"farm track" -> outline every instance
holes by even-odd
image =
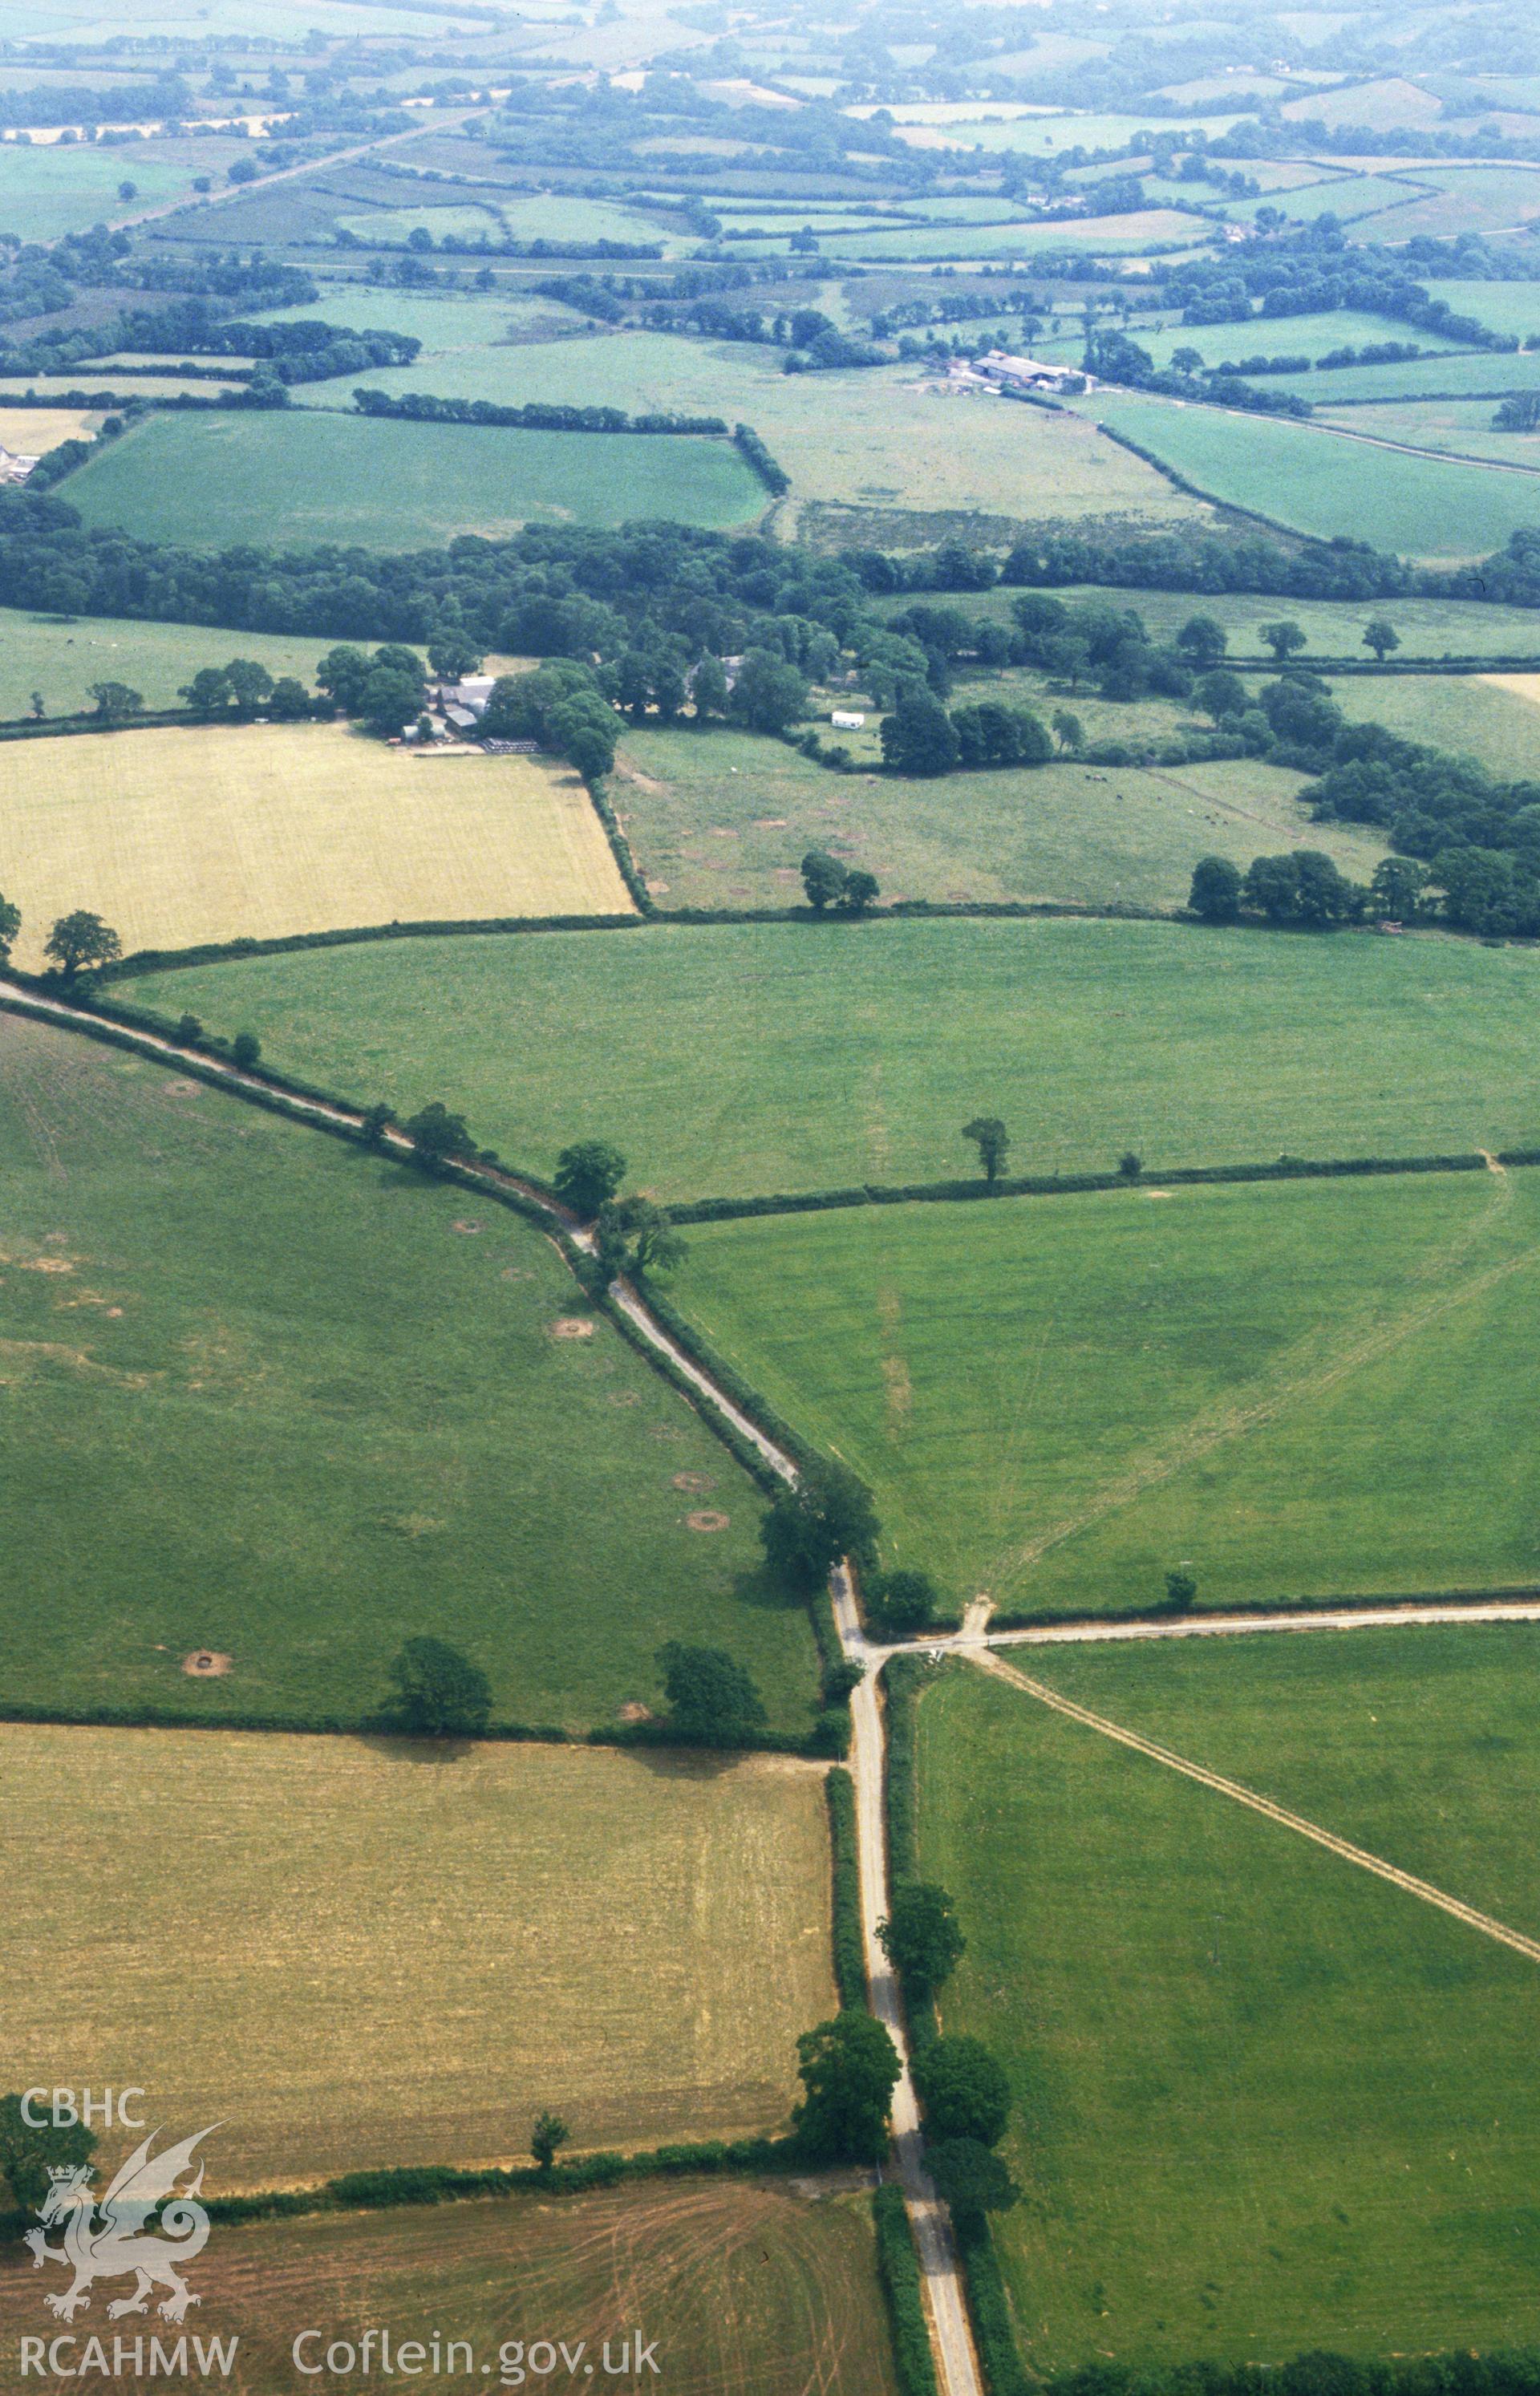
[[[865,1670],[852,1698],[853,1741],[849,1763],[855,1788],[863,1939],[873,2010],[893,2036],[902,2065],[892,2116],[898,2176],[913,2228],[941,2396],[984,2396],[949,2216],[923,2168],[920,2120],[898,1990],[876,1932],[889,1903],[883,1795],[885,1742],[878,1674],[892,1654],[959,1655],[985,1665],[1066,1713],[1240,1802],[1540,1962],[1540,1945],[1262,1798],[1082,1709],[1007,1665],[992,1652],[1009,1646],[1481,1621],[1540,1620],[1540,1595],[1458,1604],[1440,1601],[1198,1618],[1068,1622],[989,1632],[981,1610],[961,1632],[895,1649],[868,1640],[849,1568],[841,1565],[831,1577],[831,1596],[843,1653]],[[635,1289],[617,1282],[610,1295],[635,1329],[785,1481],[795,1481],[795,1464],[670,1337]],[[156,1061],[186,1068],[239,1096],[269,1099],[275,1085],[157,1033],[114,1025],[114,1041]],[[0,977],[0,1007],[91,1037],[102,1019]],[[511,1189],[534,1201],[580,1245],[592,1249],[591,1236],[546,1192],[497,1167],[466,1168],[490,1191]],[[1531,1260],[1528,1252],[1398,1317],[1385,1346],[1419,1324]],[[291,1119],[358,1129],[362,1110],[281,1092]],[[1489,1159],[1496,1182],[1493,1207],[1442,1255],[1453,1262],[1509,1200],[1506,1173]],[[1326,1386],[1381,1348],[1361,1338],[1313,1377],[1310,1387]],[[388,1130],[384,1143],[392,1153],[410,1152],[403,1134]]]
[[[1540,468],[1517,460],[1484,458],[1470,453],[1436,449],[1356,431],[1349,427],[1303,419],[1268,416],[1268,422],[1291,425],[1307,433],[1312,433],[1434,462],[1466,465],[1498,473],[1532,478],[1540,473]],[[1230,417],[1241,421],[1255,422],[1255,412],[1214,405],[1202,400],[1183,400],[1129,386],[1107,385],[1107,389],[1133,397],[1157,400],[1173,408],[1187,408]],[[1473,398],[1495,397],[1499,394],[1472,393]],[[1376,404],[1394,405],[1389,399]]]
[[[1351,1864],[1373,1874],[1532,1961],[1540,1963],[1540,1941],[1532,1938],[1242,1785],[1175,1753],[1160,1743],[1096,1713],[986,1651],[975,1657],[982,1668],[1065,1717],[1229,1800],[1242,1805]]]

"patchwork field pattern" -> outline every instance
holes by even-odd
[[[488,1673],[494,1720],[582,1731],[633,1705],[659,1705],[658,1644],[681,1635],[728,1647],[755,1676],[773,1723],[805,1731],[816,1699],[816,1659],[805,1610],[766,1588],[760,1566],[760,1494],[695,1416],[585,1305],[548,1241],[509,1211],[128,1058],[7,1017],[0,1023],[5,1267],[0,1281],[0,1365],[10,1428],[4,1526],[13,1560],[0,1604],[8,1701],[79,1712],[115,1707],[204,1724],[249,1713],[283,1724],[360,1723],[389,1697],[388,1666],[406,1638],[429,1632],[458,1645]],[[181,1661],[202,1649],[233,1659],[225,1677],[190,1679]],[[726,1524],[710,1537],[689,1527],[703,1484]]]
[[[970,1948],[945,2002],[946,2027],[977,2033],[1008,2060],[1019,2109],[1004,2150],[1027,2197],[996,2231],[1029,2361],[1049,2371],[1105,2358],[1267,2363],[1308,2348],[1328,2323],[1334,2350],[1354,2354],[1505,2343],[1527,2305],[1534,2261],[1530,2201],[1540,2128],[1527,2047],[1535,1965],[1413,1897],[969,1668],[956,1668],[921,1703],[922,1870],[954,1894]],[[1534,1773],[1533,1727],[1514,1724],[1493,1671],[1481,1685],[1414,1632],[1417,1696],[1401,1708],[1393,1754],[1376,1713],[1394,1633],[1332,1642],[1333,1694],[1297,1717],[1268,1667],[1228,1647],[1208,1683],[1202,1725],[1144,1700],[1170,1745],[1277,1794],[1278,1757],[1303,1744],[1307,1723],[1334,1749],[1343,1803],[1314,1817],[1341,1833],[1373,1812],[1381,1760],[1409,1790],[1426,1760],[1451,1814],[1494,1822],[1486,1880],[1527,1881],[1502,1809]],[[1122,1682],[1109,1666],[1091,1704],[1120,1720]],[[1533,1640],[1500,1660],[1533,1672]],[[1137,1685],[1157,1669],[1123,1657]]]
[[[1520,1433],[1501,1395],[1520,1375],[1540,1269],[1540,1185],[1532,1172],[1167,1190],[956,1206],[884,1207],[697,1227],[677,1298],[706,1336],[776,1406],[845,1458],[876,1489],[892,1562],[930,1568],[956,1602],[986,1592],[1002,1612],[1142,1612],[1163,1602],[1166,1572],[1190,1570],[1203,1606],[1532,1583],[1540,1565]]]
[[[468,919],[494,914],[631,913],[632,905],[585,789],[571,770],[533,757],[433,756],[388,750],[344,725],[155,727],[60,740],[14,741],[0,751],[0,799],[6,892],[24,912],[16,961],[37,970],[51,921],[75,907],[99,912],[119,931],[126,952],[397,921]]]
[[[67,2014],[71,2050],[102,2080],[127,2046],[156,2095],[190,2123],[222,2122],[216,2163],[225,2188],[288,2183],[390,2163],[522,2161],[534,2115],[549,2105],[563,2112],[579,2147],[779,2128],[795,2092],[794,2039],[831,2008],[827,1922],[828,1840],[819,1772],[771,1759],[643,1760],[610,1751],[474,1744],[459,1749],[221,1733],[124,1731],[5,1725],[0,1743],[39,1888],[18,1936],[12,2056],[29,2083],[48,2076]],[[176,1873],[159,1840],[125,1835],[125,1825],[175,1814]],[[110,1980],[90,1961],[105,1917],[115,1925]]]
[[[434,1090],[464,1107],[476,1133],[532,1169],[549,1171],[571,1130],[572,1089],[584,1091],[584,1121],[620,1143],[638,1179],[664,1200],[940,1178],[975,1169],[956,1128],[986,1105],[1010,1125],[1013,1171],[1107,1170],[1132,1146],[1154,1174],[1176,1164],[1517,1146],[1537,1137],[1531,1051],[1540,962],[1533,952],[1433,938],[1324,939],[1104,922],[898,922],[860,925],[727,926],[407,942],[205,966],[136,979],[132,995],[176,1016],[189,1006],[216,1030],[256,1029],[273,1062],[402,1107]]]

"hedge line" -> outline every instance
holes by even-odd
[[[933,1675],[934,1668],[919,1657],[900,1656],[890,1658],[884,1669],[887,1746],[884,1793],[890,1888],[917,1875],[917,1802],[916,1716],[918,1697]]]
[[[879,2277],[887,2304],[897,2382],[902,2396],[936,2396],[936,2383],[914,2245],[904,2197],[896,2184],[884,2183],[874,2191],[872,2202]]]
[[[402,921],[267,938],[240,936],[225,942],[206,942],[177,950],[141,949],[100,969],[92,978],[95,985],[151,973],[179,970],[212,964],[397,938],[449,937],[478,934],[499,935],[526,932],[612,930],[633,927],[639,919],[630,913]]]
[[[1226,499],[1188,480],[1165,460],[1132,438],[1098,419],[1095,429],[1105,437],[1145,461],[1178,490],[1222,510],[1226,513],[1256,523],[1301,546],[1321,548],[1326,546],[1281,520]]]
[[[966,2238],[958,2231],[958,2245],[975,2339],[990,2396],[1026,2396],[1038,2383],[1029,2382],[1017,2347],[1009,2304],[987,2215],[968,2222]]]
[[[1305,1619],[1323,1609],[1372,1606],[1379,1611],[1429,1604],[1473,1605],[1509,1599],[1521,1600],[1540,1598],[1540,1584],[1529,1583],[1367,1595],[1360,1593],[1240,1600],[1214,1611],[1217,1614],[1243,1617],[1293,1613]],[[1061,1613],[1004,1610],[990,1616],[990,1630],[1028,1630],[1058,1626],[1071,1619]],[[1145,1607],[1112,1608],[1094,1617],[1097,1622],[1138,1621],[1172,1617],[1169,1609],[1154,1604]]]
[[[843,1765],[835,1765],[825,1777],[825,1790],[830,1820],[832,1863],[831,1939],[835,1978],[842,2010],[867,2010],[868,1991],[861,1915],[856,1804],[852,1777]]]
[[[352,393],[356,411],[366,418],[462,424],[500,429],[529,429],[564,433],[603,434],[627,433],[652,435],[724,436],[729,430],[724,419],[713,415],[690,417],[656,413],[635,416],[610,406],[576,406],[538,402],[515,405],[418,393],[392,395],[378,389],[357,388]]]
[[[747,461],[775,497],[782,497],[790,488],[790,479],[754,428],[745,423],[739,423],[734,429],[733,441]]]
[[[802,1470],[818,1462],[816,1452],[777,1412],[753,1385],[713,1351],[691,1322],[644,1277],[638,1276],[638,1286],[648,1307],[683,1351],[763,1432]],[[695,1219],[683,1210],[670,1209],[675,1219]],[[772,1489],[781,1486],[778,1475],[771,1484]]]
[[[1134,1187],[1221,1185],[1267,1181],[1486,1170],[1486,1159],[1479,1153],[1311,1160],[1285,1156],[1270,1162],[1148,1170],[1133,1180],[1118,1172],[1010,1177],[990,1184],[978,1178],[908,1185],[855,1185],[843,1189],[684,1202],[670,1209],[676,1223],[690,1224],[873,1205],[1083,1194]],[[1498,1151],[1497,1163],[1513,1166],[1540,1164],[1540,1148]]]
[[[0,1721],[18,1724],[126,1728],[158,1727],[220,1729],[312,1736],[397,1735],[394,1726],[382,1717],[291,1716],[247,1710],[228,1710],[213,1715],[150,1702],[123,1706],[100,1704],[68,1709],[12,1700],[0,1700]],[[495,1743],[571,1743],[574,1736],[563,1726],[494,1723],[474,1734],[475,1740]],[[586,1734],[591,1743],[619,1744],[625,1742],[606,1728]]]
[[[618,870],[640,915],[645,918],[657,916],[658,911],[638,870],[632,850],[601,783],[590,781],[585,784]]]
[[[1372,2360],[1317,2350],[1267,2369],[1264,2379],[1271,2396],[1536,2396],[1540,2389],[1540,2349],[1499,2349],[1484,2354],[1467,2350]],[[1098,2362],[1038,2383],[1054,2396],[1253,2396],[1263,2375],[1252,2363],[1223,2363],[1205,2360],[1179,2363],[1150,2362],[1137,2365]]]

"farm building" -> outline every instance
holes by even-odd
[[[1072,366],[1042,362],[993,349],[974,362],[974,372],[999,389],[1056,392],[1069,382],[1079,389],[1094,389],[1096,379]]]

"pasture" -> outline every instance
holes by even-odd
[[[1439,279],[1432,295],[1446,301],[1455,313],[1471,315],[1494,332],[1526,339],[1540,333],[1540,296],[1528,282]]]
[[[1523,233],[1540,215],[1540,167],[1520,165],[1418,167],[1415,180],[1433,187],[1430,194],[1396,214],[1395,239],[1400,240],[1424,235],[1448,240],[1467,233],[1479,234]]]
[[[5,1219],[0,1349],[11,1460],[4,1508],[6,1700],[75,1712],[122,1706],[213,1724],[236,1712],[294,1724],[369,1718],[388,1696],[387,1668],[406,1638],[431,1632],[468,1653],[490,1677],[494,1723],[557,1724],[578,1732],[658,1699],[656,1647],[676,1634],[726,1646],[751,1670],[776,1724],[804,1727],[815,1698],[814,1649],[804,1613],[766,1590],[759,1567],[760,1495],[682,1401],[591,1316],[548,1241],[506,1209],[116,1053],[7,1017],[0,1025]],[[224,1677],[189,1678],[181,1661],[201,1649],[233,1659]],[[726,1525],[701,1536],[687,1519],[705,1503]]]
[[[0,816],[6,893],[24,912],[17,962],[40,970],[50,923],[78,906],[100,914],[118,930],[126,952],[397,921],[459,920],[498,914],[631,913],[631,903],[585,788],[570,769],[538,757],[415,754],[337,725],[155,727],[73,739],[13,741],[0,749]]]
[[[979,2035],[1008,2062],[1018,2109],[1002,2150],[1027,2195],[995,2232],[1029,2366],[1046,2373],[1109,2359],[1266,2365],[1309,2349],[1372,2356],[1521,2342],[1533,2314],[1534,2178],[1540,2127],[1530,2054],[1535,1965],[1412,1897],[967,1667],[955,1667],[921,1702],[921,1870],[954,1895],[970,1946],[943,2003],[946,2027]],[[1245,1751],[1239,1777],[1269,1789],[1274,1741],[1243,1657],[1226,1650],[1197,1754],[1217,1740]],[[1385,1746],[1369,1715],[1394,1633],[1331,1644],[1344,1718],[1357,1717],[1357,1786],[1370,1785]],[[1453,1723],[1435,1748],[1450,1805],[1489,1820],[1514,1765]],[[1410,1786],[1427,1735],[1462,1695],[1409,1631],[1428,1677],[1392,1768]],[[1255,1719],[1255,1740],[1225,1737],[1236,1684],[1240,1720]],[[1496,1852],[1512,1852],[1511,1830],[1497,1823]],[[1533,1755],[1527,1720],[1516,1751]]]
[[[1282,606],[1308,636],[1302,659],[1369,658],[1361,634],[1374,614],[1389,612],[1401,639],[1401,658],[1540,656],[1540,619],[1533,610],[1479,602],[1402,597],[1387,604],[1287,599],[1242,593],[1201,593],[1133,589],[1112,594],[1095,586],[1063,586],[1054,592],[1067,604],[1106,604],[1109,595],[1136,613],[1155,638],[1169,641],[1197,612],[1216,619],[1227,633],[1232,660],[1267,659],[1269,654],[1259,634],[1262,623],[1277,620]],[[989,592],[949,596],[947,603],[1009,624],[1016,590],[998,584]],[[875,612],[894,616],[914,603],[908,593],[873,602]]]
[[[1525,468],[1540,473],[1540,440],[1535,434],[1494,430],[1494,403],[1490,397],[1375,404],[1360,403],[1321,413],[1321,421],[1340,431],[1425,449],[1486,459],[1511,468]]]
[[[1453,460],[1386,451],[1374,455],[1371,470],[1359,445],[1314,426],[1143,398],[1106,398],[1097,393],[1088,404],[1100,422],[1139,443],[1208,495],[1325,539],[1345,531],[1385,551],[1431,562],[1477,558],[1505,547],[1514,529],[1540,525],[1540,482]]]
[[[1320,93],[1312,93],[1286,101],[1280,112],[1284,120],[1322,123],[1333,129],[1342,126],[1365,127],[1373,131],[1419,130],[1438,122],[1443,111],[1438,98],[1404,78],[1393,76]]]
[[[697,1227],[677,1299],[707,1336],[790,1420],[848,1460],[875,1488],[891,1561],[930,1568],[956,1602],[987,1592],[1002,1611],[1145,1611],[1162,1602],[1166,1571],[1190,1566],[1204,1605],[1528,1582],[1540,1564],[1520,1430],[1502,1393],[1522,1383],[1540,1251],[1540,1188],[1533,1174],[1473,1173],[1383,1181],[1310,1182],[868,1209]]]
[[[914,513],[980,512],[1007,521],[1064,522],[1108,516],[1166,524],[1202,512],[1151,467],[1100,437],[1077,415],[940,397],[936,386],[907,365],[840,376],[783,374],[778,353],[749,343],[708,344],[661,333],[626,333],[463,352],[368,375],[368,386],[396,393],[428,388],[444,396],[707,413],[753,424],[791,480],[793,500]],[[699,442],[611,435],[624,446],[603,453],[622,463],[637,446],[698,453]],[[354,376],[310,389],[320,406],[351,407]],[[465,433],[465,440],[591,441],[601,437]],[[375,423],[365,430],[418,434],[464,429]],[[619,514],[665,512],[638,501],[617,506]],[[909,532],[909,543],[929,536],[923,526]],[[705,445],[715,459],[724,445]]]
[[[13,1933],[21,1981],[9,2009],[13,2061],[31,2081],[48,2076],[61,2039],[102,2078],[130,2051],[145,2082],[188,2127],[224,2123],[207,2158],[223,2189],[290,2183],[377,2164],[521,2161],[534,2116],[548,2105],[567,2119],[578,2148],[780,2128],[794,2092],[794,2038],[832,2009],[828,1921],[829,1851],[820,1773],[777,1759],[644,1760],[610,1750],[484,1744],[433,1750],[411,1744],[235,1733],[4,1725],[0,1745],[36,1880]],[[175,1870],[161,1841],[123,1830],[175,1814]],[[104,1921],[114,1925],[111,1978],[89,1962]]]
[[[641,869],[662,909],[734,904],[778,908],[803,899],[799,860],[810,846],[823,846],[877,874],[886,901],[1060,898],[1175,909],[1186,904],[1193,862],[1206,851],[1232,855],[1243,868],[1261,850],[1324,838],[1346,871],[1367,879],[1382,850],[1360,833],[1310,825],[1294,800],[1302,778],[1255,763],[1116,769],[1057,762],[1040,769],[969,773],[964,779],[911,780],[875,775],[835,777],[784,744],[746,734],[652,730],[628,737],[610,790]],[[1115,734],[1122,711],[1108,706],[1105,731]]]
[[[328,643],[318,639],[123,619],[60,616],[5,608],[0,609],[0,719],[29,716],[33,691],[41,691],[49,717],[85,712],[91,708],[90,685],[104,678],[124,681],[139,690],[151,710],[180,706],[179,690],[199,668],[237,654],[263,664],[274,678],[292,675],[309,685]]]
[[[1401,338],[1408,328],[1387,318],[1345,309],[1281,319],[1255,316],[1241,323],[1195,326],[1174,321],[1131,327],[1130,336],[1162,369],[1170,366],[1175,352],[1194,347],[1210,368],[1256,355],[1303,355],[1313,359],[1348,344],[1359,345]],[[1077,362],[1084,345],[1078,337],[1065,335],[1034,346],[1034,355],[1045,348],[1050,358]],[[1423,347],[1440,350],[1453,346],[1439,339],[1439,336],[1414,336]]]
[[[334,542],[397,551],[438,545],[460,531],[504,536],[529,520],[617,525],[636,517],[661,517],[723,528],[750,522],[764,512],[765,487],[728,441],[626,434],[577,434],[365,419],[297,409],[150,417],[68,478],[68,499],[88,527],[126,526],[142,538],[208,550],[252,541],[299,547]]]
[[[1304,375],[1269,377],[1269,388],[1304,396],[1321,408],[1364,401],[1438,401],[1452,395],[1497,396],[1534,389],[1540,382],[1540,353],[1473,352],[1421,357],[1393,365],[1342,366]]]
[[[573,1090],[584,1091],[583,1120],[624,1148],[638,1181],[666,1199],[949,1178],[973,1166],[955,1127],[984,1107],[1008,1120],[1016,1172],[1108,1169],[1132,1146],[1154,1173],[1177,1164],[1513,1146],[1537,1138],[1532,1055],[1540,955],[1431,936],[1393,940],[1069,920],[898,922],[637,928],[633,931],[420,940],[229,963],[143,977],[125,989],[174,1017],[189,1006],[218,1031],[254,1027],[275,1063],[399,1108],[441,1091],[512,1159],[546,1171],[572,1132]]]
[[[1478,758],[1492,773],[1507,780],[1540,780],[1540,676],[1432,676],[1347,679],[1334,686],[1334,695],[1348,715],[1378,722],[1406,739]]]
[[[127,222],[154,207],[192,196],[193,176],[220,171],[246,145],[228,138],[172,138],[102,148],[82,143],[71,145],[0,144],[0,227],[28,242],[48,242],[102,221]],[[125,200],[118,188],[126,179],[137,186],[134,194]]]
[[[675,2396],[893,2396],[896,2385],[867,2198],[738,2179],[659,2182],[551,2199],[534,2194],[443,2209],[323,2216],[219,2229],[196,2272],[205,2305],[194,2318],[206,2335],[239,2335],[239,2356],[223,2384],[238,2396],[289,2396],[296,2383],[292,2340],[307,2327],[323,2326],[322,2339],[300,2349],[307,2360],[337,2339],[357,2342],[366,2329],[388,2332],[393,2357],[412,2339],[463,2337],[498,2375],[544,2336],[564,2334],[580,2376],[584,2351],[624,2374],[632,2338],[645,2339]],[[29,2256],[0,2270],[7,2309],[19,2323],[40,2311]],[[332,2388],[368,2389],[370,2377],[330,2375]]]

